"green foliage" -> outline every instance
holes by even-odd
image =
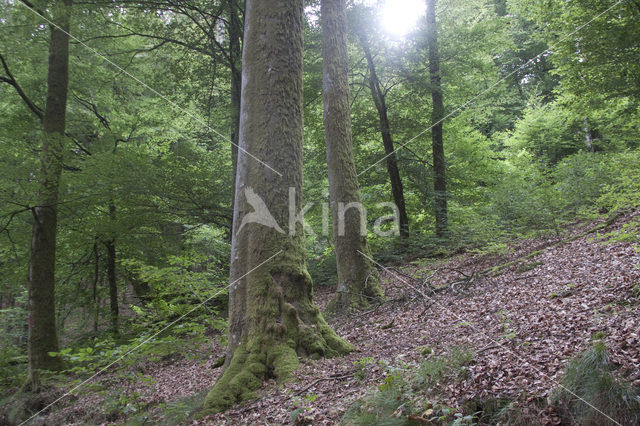
[[[622,2],[603,15],[616,1],[455,0],[439,7],[438,19],[443,91],[447,113],[454,113],[444,123],[450,230],[447,240],[434,237],[433,174],[431,168],[431,98],[424,23],[405,40],[391,40],[373,21],[374,10],[363,5],[349,9],[349,45],[355,161],[360,172],[384,156],[375,106],[366,89],[368,73],[354,29],[364,29],[370,39],[378,74],[386,95],[397,156],[413,233],[408,239],[368,235],[375,258],[385,265],[421,257],[442,258],[462,247],[483,255],[504,255],[509,237],[555,232],[560,236],[566,223],[640,207],[639,27],[637,2]],[[224,331],[230,250],[229,237],[233,177],[229,143],[201,123],[207,123],[225,136],[232,132],[229,90],[231,71],[202,30],[200,14],[130,7],[88,2],[74,12],[72,32],[167,98],[162,99],[79,44],[72,43],[70,100],[67,113],[71,148],[65,153],[59,210],[56,303],[59,331],[65,346],[59,354],[68,362],[70,379],[77,380],[121,357],[122,369],[177,353],[180,344],[199,346],[208,330]],[[33,203],[36,196],[40,123],[10,85],[0,82],[0,387],[10,393],[25,377],[27,325],[25,280],[29,259]],[[15,2],[1,0],[0,43],[4,59],[27,95],[42,108],[45,102],[48,29],[37,15]],[[323,122],[320,27],[312,22],[305,26],[304,200],[328,202]],[[403,420],[392,416],[402,405],[393,401],[418,382],[431,386],[460,373],[454,362],[435,357],[402,380],[392,371],[378,393],[386,407],[367,418],[375,422]],[[316,285],[334,285],[337,277],[331,235],[308,238],[308,268]],[[375,204],[392,200],[384,161],[358,177],[363,201],[369,211],[368,228],[379,213]],[[103,334],[109,320],[105,241],[115,240],[117,285],[121,302],[121,338]],[[607,240],[638,244],[640,224],[636,220],[605,236]],[[190,417],[191,402],[166,408],[175,418]],[[305,217],[317,232],[322,226],[320,203]],[[356,374],[363,381],[373,361],[365,358],[355,362]],[[123,35],[122,28],[179,42],[155,44],[158,39]],[[113,400],[114,410],[144,410],[133,401],[118,400]],[[452,419],[454,410],[434,404],[431,415]],[[504,338],[512,337],[510,322],[504,317]],[[129,352],[159,331],[163,331],[134,352]],[[228,50],[229,37],[215,40]],[[166,99],[184,109],[179,114]],[[220,3],[202,2],[216,10]]]
[[[360,382],[366,379],[369,374],[368,367],[376,363],[374,357],[365,357],[353,362],[355,368],[354,377]]]
[[[318,397],[318,395],[313,394],[311,395],[306,395],[302,398],[298,397],[294,398],[294,410],[290,413],[290,417],[293,422],[299,422],[300,418],[304,417],[304,413],[305,413],[311,410],[311,405]]]
[[[160,337],[144,336],[125,341],[120,338],[116,340],[112,335],[107,335],[102,339],[95,338],[89,342],[84,342],[90,346],[79,345],[75,347],[68,347],[52,355],[61,357],[68,367],[67,372],[79,377],[88,376],[110,365],[114,362],[118,362],[118,367],[124,369],[135,366],[144,361],[157,361],[172,354],[184,354],[185,350],[185,342],[173,336]]]
[[[455,347],[451,349],[447,355],[443,355],[437,356],[432,359],[425,360],[420,367],[418,379],[418,384],[422,386],[432,386],[446,378],[453,379],[458,377],[466,371],[465,368],[473,359],[473,352],[464,348]]]
[[[609,360],[607,349],[603,341],[596,341],[592,348],[579,357],[571,361],[567,367],[561,387],[556,390],[552,398],[552,403],[563,410],[568,419],[573,419],[583,425],[636,424],[640,419],[640,389],[635,389],[621,380],[616,374]]]
[[[473,353],[463,348],[452,348],[447,355],[430,357],[418,366],[395,366],[380,362],[386,374],[384,382],[378,385],[376,390],[372,391],[365,397],[355,402],[346,412],[342,420],[344,425],[410,425],[428,422],[446,422],[457,425],[467,425],[474,424],[474,415],[465,415],[457,410],[438,402],[438,387],[459,379],[464,374],[465,368],[473,359]],[[370,357],[357,361],[358,365],[367,365],[373,361]]]
[[[408,424],[406,417],[413,410],[404,394],[394,386],[389,385],[382,390],[371,393],[368,397],[358,401],[349,408],[342,419],[342,424],[347,425],[386,425],[390,426],[395,425],[404,425]]]
[[[311,253],[308,258],[307,263],[307,269],[312,278],[314,285],[318,287],[335,285],[337,282],[337,267],[335,253],[332,246],[328,246],[319,254]]]
[[[542,170],[531,162],[531,157],[527,154],[519,154],[511,160],[513,164],[491,195],[492,208],[500,216],[503,226],[511,233],[524,233],[536,230],[551,230],[558,231],[563,222],[574,221],[576,217],[589,218],[597,217],[598,212],[611,212],[640,205],[638,197],[638,170],[640,158],[640,151],[635,150],[618,153],[580,153],[564,158],[550,173]]]
[[[0,387],[6,389],[13,388],[19,386],[26,377],[26,368],[27,358],[24,352],[24,348],[26,343],[26,336],[27,316],[25,310],[18,306],[16,307],[0,309]]]
[[[193,419],[197,416],[202,407],[207,391],[201,391],[192,396],[187,397],[176,401],[170,402],[165,405],[163,410],[164,414],[164,418],[163,425],[172,425],[184,423],[188,420]]]
[[[640,206],[640,150],[626,152],[618,156],[614,156],[610,159],[611,163],[612,173],[615,178],[605,186],[603,192],[597,201],[597,205],[602,208],[607,210],[614,211],[625,208],[631,208]]]
[[[104,408],[106,417],[115,420],[123,416],[131,416],[141,411],[144,405],[141,400],[141,396],[138,392],[133,392],[128,394],[113,394],[106,399]]]

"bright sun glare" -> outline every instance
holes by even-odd
[[[395,37],[405,37],[417,24],[419,19],[425,18],[426,0],[385,0],[382,6],[380,18],[383,26],[386,32]]]

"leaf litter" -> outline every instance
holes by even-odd
[[[640,386],[640,299],[637,290],[640,280],[640,254],[637,246],[628,242],[609,242],[592,234],[559,245],[555,239],[542,237],[513,243],[505,255],[466,253],[439,262],[415,263],[380,270],[387,302],[366,312],[329,320],[335,330],[357,348],[342,358],[302,361],[293,381],[282,385],[267,380],[255,399],[221,413],[196,420],[191,424],[292,424],[296,413],[303,413],[295,419],[298,424],[337,424],[348,407],[384,381],[385,370],[379,365],[418,364],[425,358],[420,348],[428,348],[435,356],[455,347],[468,347],[475,353],[465,377],[438,390],[451,406],[458,406],[469,400],[486,397],[517,399],[532,402],[549,396],[560,380],[567,361],[589,348],[594,334],[604,335],[611,359],[635,386]],[[135,393],[146,406],[171,402],[210,389],[220,374],[220,368],[214,368],[215,361],[224,354],[224,347],[215,342],[205,349],[204,361],[184,359],[146,364],[144,374],[152,380],[122,383],[126,394]],[[50,420],[76,412],[79,419],[84,406],[100,404],[100,398],[87,392],[61,411],[49,415]],[[331,289],[319,289],[314,302],[323,308],[332,297]],[[640,215],[635,211],[619,218],[607,231],[614,231]],[[579,236],[593,223],[571,227],[568,236]],[[482,272],[518,259],[495,275]],[[156,411],[155,421],[162,420],[162,411]],[[524,255],[537,251],[536,255],[523,259]],[[366,374],[356,374],[359,368],[366,370]]]

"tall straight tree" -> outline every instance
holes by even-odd
[[[69,31],[72,0],[56,1],[52,8],[55,25],[50,26],[49,60],[48,67],[48,89],[45,109],[42,121],[44,136],[41,153],[41,166],[37,199],[37,205],[32,209],[33,217],[32,241],[28,275],[29,313],[29,334],[28,347],[29,375],[28,384],[36,390],[39,385],[38,369],[61,369],[61,358],[49,356],[49,352],[57,352],[59,348],[56,326],[55,303],[55,275],[57,220],[59,185],[62,170],[65,135],[69,52]]]
[[[219,411],[251,396],[267,378],[273,377],[280,381],[287,379],[298,364],[298,356],[333,356],[349,351],[351,346],[337,336],[324,320],[318,308],[312,304],[312,282],[305,265],[303,225],[296,218],[301,206],[302,168],[302,54],[303,0],[248,0],[246,5],[240,128],[240,148],[236,186],[230,279],[228,347],[224,373],[206,398],[204,407],[207,412]],[[270,217],[272,226],[267,226],[250,219]],[[281,176],[245,153],[251,153],[279,172]],[[279,226],[286,223],[290,225],[287,233]]]
[[[233,194],[235,194],[235,177],[237,173],[238,146],[239,138],[242,73],[241,69],[242,43],[242,23],[240,13],[243,6],[241,0],[227,0],[229,45],[228,48],[228,59],[231,75],[230,99],[231,99],[231,122],[232,127],[231,138],[232,167],[233,173]],[[233,222],[229,228],[233,230]],[[234,200],[232,198],[232,210]]]
[[[370,301],[381,297],[382,293],[376,271],[371,262],[364,255],[369,255],[366,233],[361,232],[364,219],[356,206],[360,205],[360,195],[352,145],[352,133],[350,115],[345,0],[322,0],[321,5],[323,76],[324,121],[328,173],[333,219],[333,225],[338,277],[337,291],[330,308],[339,314],[352,307],[364,307]],[[345,210],[350,204],[355,207]]]
[[[361,28],[357,33],[364,51],[369,71],[369,88],[379,116],[380,130],[383,142],[386,158],[385,158],[390,181],[393,198],[399,213],[400,235],[403,237],[409,237],[409,222],[405,204],[403,183],[400,174],[392,136],[385,93],[382,88],[377,74],[373,57],[367,36]]]
[[[429,54],[429,66],[432,100],[433,105],[432,116],[432,142],[435,208],[436,226],[435,225],[436,235],[441,238],[446,237],[448,226],[447,198],[446,185],[446,170],[443,137],[443,127],[444,111],[443,94],[441,85],[440,62],[438,47],[436,12],[436,0],[427,0],[427,39]]]

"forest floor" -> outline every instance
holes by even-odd
[[[195,424],[291,424],[296,413],[302,413],[303,424],[336,424],[349,406],[384,382],[388,370],[383,365],[419,365],[425,358],[446,354],[454,348],[466,347],[474,354],[465,376],[440,384],[438,392],[443,403],[458,408],[465,401],[486,398],[505,398],[516,400],[542,424],[557,423],[557,415],[539,404],[557,387],[568,360],[590,348],[593,335],[603,331],[612,362],[636,385],[640,385],[640,296],[640,254],[637,247],[627,242],[611,242],[597,233],[583,234],[597,223],[575,224],[562,238],[571,240],[557,245],[558,239],[550,236],[514,242],[499,254],[462,253],[445,260],[421,260],[381,270],[387,302],[366,312],[329,321],[337,332],[356,347],[356,351],[344,357],[303,362],[295,374],[296,380],[282,386],[267,381],[256,399],[217,415],[191,422]],[[147,420],[155,424],[185,421],[201,402],[220,374],[220,368],[212,368],[225,349],[215,341],[212,347],[203,348],[200,357],[176,357],[142,365],[139,370],[150,380],[120,381],[108,374],[99,379],[123,395],[135,395],[137,404],[147,407]],[[81,391],[66,407],[40,419],[46,424],[86,422],[88,413],[105,407],[104,397]],[[637,211],[620,217],[603,232],[614,232],[640,215]],[[331,296],[331,289],[320,289],[315,296],[315,302],[324,308]],[[111,422],[125,422],[123,418],[111,418]],[[184,410],[186,419],[175,414]],[[508,266],[492,270],[497,265]]]

